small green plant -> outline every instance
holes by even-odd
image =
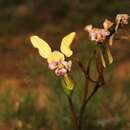
[[[111,45],[112,47],[114,37],[118,30],[125,25],[128,24],[128,20],[129,16],[126,14],[118,14],[116,17],[114,22],[109,21],[111,20],[106,19],[103,23],[103,27],[101,28],[96,28],[91,25],[86,25],[85,30],[89,33],[89,37],[91,41],[95,43],[95,46],[90,55],[87,61],[88,61],[86,66],[86,64],[84,65],[81,60],[77,57],[72,61],[67,59],[69,58],[73,55],[73,51],[70,48],[70,44],[71,46],[72,42],[76,36],[76,32],[73,32],[64,37],[61,42],[60,51],[54,50],[56,51],[52,51],[52,50],[48,43],[37,36],[31,36],[31,41],[34,47],[38,49],[40,56],[47,60],[48,66],[50,70],[54,71],[55,75],[61,78],[61,80],[63,91],[66,96],[68,103],[67,105],[66,102],[61,102],[61,104],[66,111],[66,114],[69,114],[71,118],[73,127],[76,130],[84,130],[88,129],[92,130],[97,129],[101,129],[101,127],[97,125],[96,124],[95,120],[95,116],[91,116],[92,118],[87,119],[85,118],[90,116],[86,115],[86,111],[94,111],[97,109],[92,110],[86,109],[86,106],[93,101],[93,97],[99,90],[101,88],[105,85],[104,72],[107,68],[113,61],[113,58],[110,49]],[[84,87],[80,87],[81,93],[81,95],[77,109],[75,106],[76,100],[75,102],[74,97],[77,93],[78,94],[76,90],[76,85],[78,81],[73,80],[74,76],[71,75],[72,69],[72,63],[78,65],[84,75],[85,83]],[[67,128],[65,129],[72,129],[71,127],[67,127],[66,124],[70,124],[70,120],[64,117],[66,117],[65,113],[61,113],[63,117],[62,117],[65,123],[66,121],[66,123],[61,129]],[[92,67],[95,66],[94,73],[96,75],[92,75]],[[58,94],[59,98],[62,99],[63,94]],[[70,112],[70,114],[68,113],[68,109],[66,108],[69,108]],[[96,105],[97,100],[94,104]],[[60,107],[60,104],[57,106]],[[56,112],[60,112],[60,109],[59,111]]]
[[[0,125],[4,126],[9,127],[15,130],[39,130],[43,128],[47,129],[48,130],[50,129],[49,123],[47,115],[47,110],[44,108],[40,108],[40,109],[36,106],[37,94],[31,91],[27,91],[26,93],[19,95],[19,101],[12,101],[11,94],[11,90],[7,90],[1,95],[0,96],[0,108],[1,106],[0,113],[0,121],[1,121]]]

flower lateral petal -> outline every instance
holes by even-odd
[[[51,48],[48,43],[39,37],[37,36],[31,36],[30,39],[33,46],[33,47],[38,49],[40,56],[41,56],[46,59],[52,52],[51,53]]]
[[[73,52],[70,47],[74,38],[75,38],[76,34],[77,33],[73,32],[69,34],[62,39],[61,45],[60,49],[61,51],[66,57],[70,57],[73,53]]]

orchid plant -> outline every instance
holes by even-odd
[[[55,50],[53,51],[47,42],[37,36],[31,36],[30,40],[31,40],[33,46],[38,49],[40,56],[47,60],[48,66],[49,69],[54,71],[55,75],[61,77],[62,81],[62,85],[64,89],[63,89],[67,97],[71,113],[72,123],[74,127],[75,130],[82,130],[84,115],[85,110],[86,106],[88,103],[96,93],[99,88],[105,84],[104,77],[104,71],[107,67],[109,65],[113,62],[113,58],[111,53],[110,48],[112,45],[114,37],[119,28],[125,25],[126,24],[128,24],[128,20],[129,16],[126,14],[118,14],[115,19],[115,22],[111,22],[110,20],[106,19],[103,23],[103,27],[101,28],[96,28],[91,25],[86,25],[85,30],[89,33],[89,37],[91,41],[95,42],[96,49],[91,53],[93,54],[88,60],[87,69],[82,63],[80,60],[76,61],[80,68],[84,74],[85,78],[85,84],[83,94],[83,100],[81,101],[80,108],[80,112],[78,113],[76,112],[72,98],[73,98],[73,90],[75,89],[75,85],[69,73],[71,70],[72,62],[71,60],[67,60],[67,58],[70,58],[73,54],[73,52],[70,47],[73,42],[73,41],[76,36],[76,32],[73,32],[64,37],[61,42],[60,51]],[[97,76],[97,80],[95,80],[91,77],[90,73],[91,63],[92,59],[96,61]],[[89,82],[93,82],[95,86],[93,90],[90,94],[88,94]]]

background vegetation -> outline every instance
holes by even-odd
[[[74,53],[74,58],[79,57],[84,64],[88,62],[88,58],[93,48],[93,44],[88,39],[87,33],[84,30],[84,26],[88,24],[93,24],[96,26],[103,26],[101,25],[105,18],[108,18],[114,21],[116,14],[121,13],[127,13],[130,15],[130,0],[82,0],[32,0],[0,0],[0,74],[0,129],[6,130],[73,130],[70,121],[70,115],[66,98],[63,92],[60,79],[47,69],[47,65],[30,43],[29,37],[33,34],[39,35],[44,39],[49,42],[52,48],[58,48],[62,37],[72,31],[78,32],[78,35],[73,45]],[[85,122],[84,124],[84,130],[88,129],[91,130],[130,130],[130,109],[129,111],[130,103],[129,99],[130,95],[130,54],[129,47],[130,49],[129,39],[125,40],[120,40],[116,39],[112,50],[114,58],[114,63],[108,67],[105,78],[106,84],[97,94],[92,101],[87,107],[86,113],[86,117],[87,127]],[[76,91],[78,94],[74,96],[76,110],[79,111],[79,102],[81,98],[81,88],[84,83],[83,75],[81,71],[77,69],[77,65],[73,64],[73,73],[76,84]],[[120,30],[116,37],[125,36],[130,37],[129,24],[126,30]],[[94,66],[92,69],[92,73],[94,76]]]

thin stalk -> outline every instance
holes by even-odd
[[[86,69],[85,68],[81,62],[78,62],[79,67],[80,67],[84,74],[85,78],[85,83],[84,90],[83,99],[80,110],[79,117],[79,129],[81,130],[82,129],[83,119],[84,111],[85,113],[86,102],[88,94],[88,90],[89,82],[96,83],[98,82],[96,81],[91,78],[90,77],[90,70],[92,59],[95,55],[95,50],[89,60],[88,65]]]
[[[96,93],[100,87],[98,83],[95,85],[94,91],[93,89],[92,93],[88,96],[90,97],[86,98],[86,101],[85,99],[81,107],[79,117],[79,129],[82,130],[83,121],[83,117],[85,110],[86,107],[88,103]]]
[[[73,101],[72,103],[72,98],[70,97],[68,97],[69,107],[70,107],[71,117],[74,129],[76,130],[80,130],[78,125],[78,121],[75,109],[74,108]]]
[[[82,63],[79,61],[78,60],[78,64],[84,74],[86,79],[93,83],[94,83],[98,82],[94,80],[88,75],[86,70]]]

